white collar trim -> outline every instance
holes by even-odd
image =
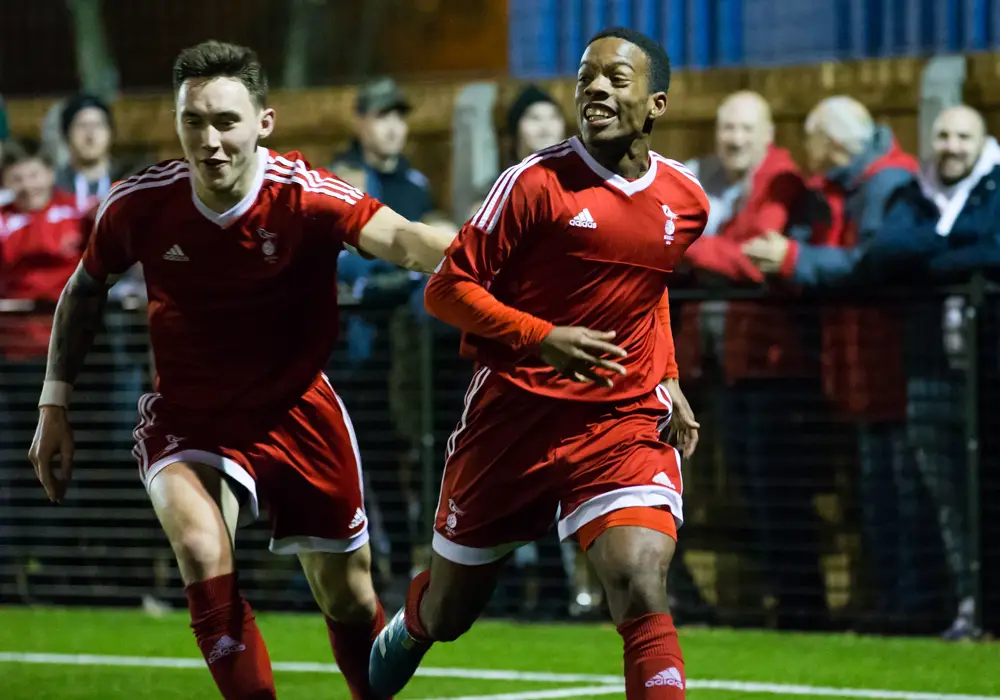
[[[264,176],[269,156],[268,149],[259,145],[257,152],[257,171],[251,188],[241,200],[227,211],[219,213],[206,206],[198,197],[195,187],[195,177],[193,171],[190,180],[191,184],[192,201],[197,211],[210,221],[223,228],[227,227],[245,214],[253,205],[256,201],[264,181]],[[193,170],[193,166],[188,166]]]
[[[579,137],[574,137],[569,141],[574,150],[590,169],[608,184],[618,189],[629,196],[642,191],[649,187],[656,178],[657,162],[650,151],[650,160],[648,169],[642,177],[634,181],[630,181],[612,172],[596,161],[583,144]]]

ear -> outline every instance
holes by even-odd
[[[648,118],[654,120],[664,115],[667,110],[668,104],[667,94],[664,92],[655,92],[650,95],[649,100],[649,109]]]
[[[259,139],[265,139],[273,132],[275,124],[275,110],[272,108],[266,108],[261,111],[260,118]]]

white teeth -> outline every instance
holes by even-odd
[[[585,118],[590,121],[598,121],[613,117],[614,113],[604,107],[589,107],[585,109]]]

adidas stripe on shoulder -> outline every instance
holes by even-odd
[[[99,208],[95,220],[95,227],[103,216],[113,204],[134,193],[142,190],[167,186],[182,179],[190,178],[187,162],[180,160],[171,160],[145,169],[139,173],[117,183],[112,187],[104,201]]]
[[[547,159],[564,156],[572,152],[572,147],[567,140],[561,143],[533,154],[517,164],[505,170],[493,185],[483,204],[474,216],[470,219],[470,223],[485,232],[490,233],[495,229],[502,212],[519,177],[533,166]]]

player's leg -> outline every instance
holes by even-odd
[[[655,529],[638,525],[610,526],[591,543],[586,552],[602,583],[613,620],[624,642],[626,693],[627,700],[676,700],[685,697],[686,678],[683,658],[675,626],[669,610],[667,591],[667,574],[675,549],[675,539],[656,521],[661,517],[672,518],[669,512],[647,508],[634,508],[616,512],[621,516],[629,515],[634,519],[621,521],[638,523],[648,518]]]
[[[371,685],[380,698],[390,697],[401,691],[413,676],[422,659],[433,643],[453,641],[469,630],[485,609],[495,589],[502,569],[512,548],[507,548],[507,553],[494,560],[475,565],[465,564],[449,560],[436,551],[432,552],[431,566],[411,580],[405,605],[389,622],[371,649],[369,670]]]
[[[371,573],[372,556],[369,544],[347,553],[300,552],[298,556],[313,595],[326,620],[331,647],[353,697],[359,700],[376,700],[377,696],[371,690],[368,679],[369,650],[377,635],[385,626],[385,614],[374,588]]]
[[[240,592],[234,566],[234,535],[238,517],[239,501],[228,479],[217,469],[201,463],[179,461],[158,469],[146,484],[154,509],[175,554],[186,590],[193,630],[199,647],[222,695],[228,700],[264,700],[276,697],[268,652],[249,605]]]
[[[490,378],[489,371],[481,368],[466,395],[465,409],[458,427],[449,440],[433,539],[431,567],[412,579],[404,609],[394,615],[371,649],[370,676],[373,688],[383,697],[399,693],[413,675],[424,655],[434,642],[453,641],[467,631],[489,603],[505,560],[522,543],[536,540],[550,528],[556,509],[555,491],[552,487],[551,452],[559,437],[559,402],[533,396]],[[538,425],[548,423],[549,430],[538,430]]]
[[[565,514],[558,526],[562,538],[576,537],[594,567],[624,646],[626,696],[628,700],[678,700],[685,697],[684,663],[674,623],[669,611],[667,573],[675,552],[677,529],[683,518],[681,458],[677,450],[658,439],[669,417],[669,396],[657,391],[647,397],[600,410],[577,440],[567,445],[567,478],[561,509]]]
[[[347,410],[324,377],[319,378],[281,422],[253,449],[260,457],[254,465],[260,490],[266,495],[273,531],[270,549],[276,554],[297,554],[318,605],[325,617],[334,657],[355,700],[374,699],[368,680],[368,654],[376,635],[385,625],[385,616],[374,590],[371,572],[372,559],[363,487],[364,479],[355,435]]]

